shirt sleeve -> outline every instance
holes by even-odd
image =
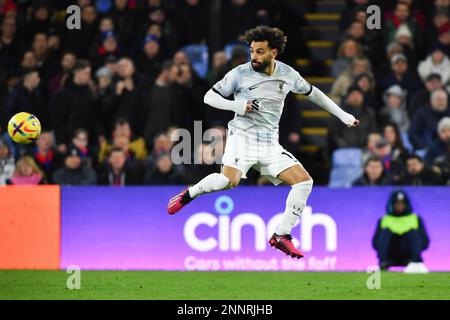
[[[299,73],[295,71],[295,72],[292,73],[293,81],[293,87],[291,91],[294,93],[306,95],[310,94],[312,90],[312,85],[302,77]]]
[[[239,83],[239,76],[237,68],[233,68],[235,69],[230,70],[222,79],[215,84],[212,88],[214,92],[218,93],[224,97],[227,97],[233,94],[237,91]]]

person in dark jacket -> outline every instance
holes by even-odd
[[[390,185],[391,181],[390,177],[384,169],[382,160],[376,156],[371,156],[366,162],[364,166],[364,171],[363,175],[353,182],[353,186],[373,186]]]
[[[430,107],[418,109],[414,117],[409,132],[411,142],[416,149],[423,149],[433,144],[433,142],[436,138],[437,133],[436,129],[438,123],[442,118],[450,116],[450,108],[448,105],[448,94],[443,90],[436,90],[431,94],[430,103]]]
[[[423,159],[416,155],[412,155],[407,158],[406,165],[407,172],[405,176],[400,179],[398,184],[403,185],[421,186],[432,185],[438,185],[442,184],[441,178],[438,173],[426,166]]]
[[[170,61],[165,61],[162,66],[161,70],[154,83],[150,86],[143,87],[141,91],[142,111],[141,121],[142,120],[143,135],[149,146],[151,146],[151,142],[158,132],[164,131],[171,126],[179,127],[181,123],[181,113],[179,100],[175,96],[175,90],[172,85],[173,81],[170,74],[174,64]]]
[[[65,28],[66,33],[65,35],[64,48],[73,52],[80,58],[85,59],[89,58],[91,47],[95,39],[97,29],[97,12],[95,4],[88,4],[82,7],[81,24],[81,28],[78,30],[70,30]]]
[[[443,117],[439,122],[437,126],[438,137],[434,140],[433,144],[429,147],[425,156],[425,160],[428,166],[433,164],[434,160],[438,157],[443,155],[447,153],[447,146],[450,141],[450,117]]]
[[[141,51],[136,60],[137,62],[137,66],[141,73],[145,75],[147,83],[153,83],[158,75],[161,65],[161,60],[162,58],[160,52],[160,40],[156,36],[152,35],[147,35],[143,42]]]
[[[144,183],[150,185],[176,185],[182,183],[182,178],[179,172],[175,170],[169,153],[163,153],[158,156],[155,162],[155,166],[152,170],[148,171],[144,179]]]
[[[377,125],[374,111],[364,105],[364,94],[358,87],[351,87],[348,92],[343,106],[343,110],[352,114],[360,120],[360,125],[356,128],[349,128],[345,126],[341,126],[338,119],[333,121],[330,128],[329,136],[331,144],[331,149],[333,150],[337,148],[350,147],[363,147],[367,140],[369,134],[376,131]]]
[[[83,162],[81,156],[76,148],[72,148],[74,149],[69,150],[68,154],[64,162],[64,166],[56,170],[53,175],[53,183],[61,185],[96,185],[97,181],[97,175],[95,171]]]
[[[27,112],[36,116],[40,120],[42,128],[51,128],[50,124],[48,120],[49,116],[45,101],[39,88],[40,80],[40,76],[36,70],[28,70],[22,77],[22,79],[10,94],[6,102],[5,111],[6,116],[3,125],[15,114],[19,112]]]
[[[108,118],[108,121],[104,117],[103,121],[106,121],[113,127],[115,122],[118,118],[123,118],[127,120],[131,127],[132,131],[140,135],[142,134],[141,120],[140,118],[142,110],[140,95],[141,77],[136,71],[134,64],[130,58],[121,58],[118,63],[118,73],[119,79],[115,85],[114,96],[102,105],[102,112],[103,116]]]
[[[209,33],[209,19],[204,18],[209,16],[209,10],[210,6],[207,0],[181,0],[174,9],[173,14],[173,21],[178,32],[179,36],[179,45],[182,46],[190,44],[195,44],[204,43],[207,41]]]
[[[410,119],[412,119],[417,111],[417,110],[428,107],[430,103],[430,96],[432,92],[439,89],[443,89],[443,85],[440,74],[432,73],[426,78],[425,85],[425,89],[415,92],[412,96],[410,102],[407,107]]]
[[[407,92],[407,100],[409,101],[413,93],[419,90],[423,89],[423,85],[420,79],[415,70],[412,70],[408,63],[407,59],[405,55],[401,53],[396,53],[391,59],[391,71],[379,81],[380,90],[385,91],[390,87],[397,84],[404,90]]]
[[[73,74],[69,77],[65,83],[64,89],[55,94],[51,102],[51,108],[53,119],[53,127],[55,131],[55,136],[59,151],[63,153],[67,152],[67,146],[71,141],[72,136],[75,130],[79,128],[84,128],[88,130],[90,139],[90,144],[96,143],[97,131],[97,113],[94,95],[90,87],[91,79],[91,68],[89,62],[82,60],[78,60],[75,65],[73,70]]]
[[[36,146],[35,150],[31,154],[36,162],[36,163],[42,170],[50,183],[52,183],[52,177],[55,170],[60,167],[63,163],[64,156],[53,148],[54,140],[52,132],[47,130],[44,130],[36,141]]]
[[[100,175],[99,180],[100,185],[120,186],[135,185],[140,185],[142,181],[142,175],[140,171],[139,173],[139,168],[135,165],[131,161],[127,160],[127,156],[122,148],[118,147],[113,147],[108,158],[108,161],[103,171]]]
[[[439,171],[443,182],[445,185],[450,186],[450,141],[448,141],[447,144],[446,148],[446,152],[444,155],[440,156],[435,159],[433,164],[433,168]]]
[[[413,263],[419,272],[427,272],[426,268],[423,264],[421,253],[429,247],[429,238],[423,221],[421,217],[414,213],[409,197],[404,191],[393,191],[390,196],[387,204],[386,215],[378,221],[375,233],[372,240],[372,244],[377,253],[380,269],[385,270],[392,266],[404,266]],[[421,264],[418,267],[417,263]]]

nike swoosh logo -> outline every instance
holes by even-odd
[[[251,90],[256,89],[258,86],[252,86],[247,89]]]

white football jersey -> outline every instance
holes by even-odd
[[[294,69],[286,64],[276,60],[274,72],[269,76],[264,73],[254,71],[250,62],[237,66],[226,74],[223,79],[219,81],[213,86],[213,90],[225,97],[227,97],[233,94],[235,100],[244,100],[246,101],[256,99],[260,109],[247,112],[243,115],[235,114],[235,117],[227,124],[230,130],[234,129],[261,137],[265,136],[270,140],[278,136],[279,123],[282,113],[286,96],[290,92],[301,94],[307,94],[311,92],[312,86]]]

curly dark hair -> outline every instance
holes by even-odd
[[[283,53],[287,42],[287,38],[284,34],[283,31],[275,27],[273,28],[267,26],[261,25],[263,26],[258,26],[254,28],[247,31],[244,36],[247,43],[249,44],[253,41],[257,42],[268,41],[268,46],[272,49],[277,49],[279,54]]]

